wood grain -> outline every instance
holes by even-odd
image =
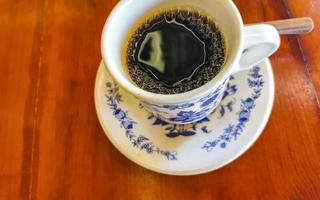
[[[319,73],[320,75],[320,58],[317,52],[320,52],[319,37],[320,31],[320,27],[319,25],[320,21],[320,17],[318,9],[320,8],[320,1],[313,1],[306,4],[304,0],[284,0],[284,2],[288,11],[288,16],[292,17],[297,16],[295,17],[302,16],[309,16],[313,18],[315,22],[315,28],[312,33],[307,36],[303,36],[297,37],[298,43],[302,53],[303,53],[303,57],[304,63],[307,67],[306,71],[312,82],[314,86],[314,89],[316,92],[318,104],[320,107],[320,78]]]
[[[13,1],[2,0],[0,3],[0,22],[1,26],[0,31],[0,92],[1,96],[0,101],[0,132],[1,136],[0,143],[0,199],[11,199],[28,198],[32,174],[32,159],[33,155],[32,148],[34,144],[35,127],[36,105],[37,88],[39,75],[38,65],[40,54],[40,37],[42,29],[42,1],[33,0],[28,2],[24,1]]]
[[[283,36],[280,50],[271,58],[276,80],[276,97],[272,116],[263,134],[250,150],[233,163],[217,171],[198,176],[184,177],[165,176],[144,169],[132,163],[119,153],[106,138],[98,122],[94,109],[93,90],[96,71],[101,58],[100,53],[100,35],[105,20],[117,1],[113,0],[54,0],[34,0],[26,1],[0,0],[0,7],[0,131],[0,199],[137,199],[141,200],[162,199],[320,199],[320,109],[319,102],[320,82],[319,51],[320,41],[318,37],[320,30],[317,25],[320,21],[319,0],[258,0],[254,1],[240,0],[235,1],[246,23],[254,23],[291,17],[308,16],[313,18],[316,26],[311,34],[300,36]]]

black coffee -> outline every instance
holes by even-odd
[[[126,60],[129,74],[133,82],[141,88],[154,93],[163,94],[174,94],[186,92],[200,87],[210,81],[217,75],[225,61],[225,44],[223,36],[221,32],[212,20],[198,12],[180,9],[163,12],[147,19],[131,36],[128,43],[126,51]]]

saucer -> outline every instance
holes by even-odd
[[[95,88],[95,104],[98,117],[101,125],[108,138],[119,151],[128,158],[139,165],[153,171],[165,174],[176,175],[192,175],[204,173],[218,169],[233,161],[245,152],[255,142],[262,132],[270,116],[274,99],[274,79],[272,69],[270,62],[266,59],[257,66],[250,70],[239,73],[231,77],[221,103],[211,115],[196,123],[185,125],[176,125],[167,123],[157,118],[150,113],[140,104],[138,100],[115,83],[107,71],[103,63],[101,63],[97,73]]]

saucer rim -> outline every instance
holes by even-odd
[[[213,167],[207,167],[204,169],[200,169],[192,170],[184,172],[178,172],[170,170],[170,171],[166,170],[162,170],[141,162],[137,159],[136,159],[131,155],[127,153],[117,144],[113,138],[110,133],[109,128],[104,125],[102,115],[100,112],[99,103],[99,93],[98,82],[100,77],[103,72],[104,63],[105,62],[101,61],[98,68],[95,80],[94,97],[95,108],[98,119],[101,126],[105,134],[109,140],[118,151],[128,159],[138,165],[142,167],[151,171],[167,175],[180,176],[188,176],[204,174],[210,172],[217,170],[229,164],[237,159],[243,155],[249,148],[253,146],[264,130],[271,115],[274,103],[275,95],[275,83],[274,76],[271,61],[267,58],[260,62],[258,65],[266,65],[266,69],[268,76],[267,78],[269,83],[269,94],[268,99],[269,98],[267,107],[266,112],[263,116],[262,121],[252,137],[252,139],[246,144],[231,158],[225,161],[224,162]]]

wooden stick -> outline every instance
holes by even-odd
[[[274,26],[279,32],[279,34],[283,35],[286,34],[303,34],[308,33],[312,31],[314,27],[314,23],[312,19],[308,17],[302,17],[300,18],[296,18],[281,20],[265,22],[262,22],[262,24],[269,24]]]

